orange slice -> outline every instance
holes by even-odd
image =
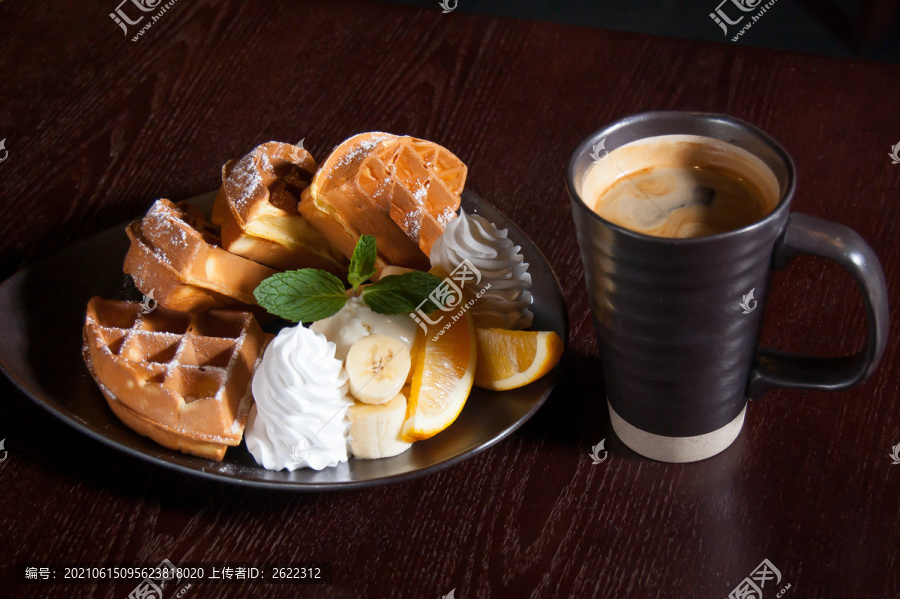
[[[475,386],[492,390],[509,390],[524,386],[546,375],[559,361],[563,352],[563,342],[554,331],[521,331],[501,329],[478,329],[476,334],[478,359],[475,377]]]
[[[419,331],[413,358],[413,375],[407,407],[407,419],[404,424],[402,435],[403,441],[410,442],[429,438],[442,431],[455,421],[465,404],[473,384],[477,358],[474,325],[471,315],[467,310],[460,315],[458,311],[445,312],[438,310],[430,316],[434,319],[442,315],[442,320],[435,325],[428,325],[428,332]],[[431,273],[443,278],[448,275],[439,269],[432,269]]]

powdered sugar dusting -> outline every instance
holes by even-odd
[[[406,213],[403,218],[402,226],[407,235],[414,240],[418,240],[420,236],[422,214],[421,209],[415,209]]]
[[[449,207],[445,207],[438,215],[436,219],[438,223],[442,228],[446,227],[448,223],[456,217],[456,212]]]
[[[176,208],[166,204],[163,200],[157,200],[152,206],[140,223],[141,233],[145,231],[157,239],[164,238],[168,246],[183,249],[188,249],[190,245],[190,235],[188,231],[191,227],[182,217],[182,213]],[[154,253],[168,263],[168,260],[159,248],[153,247]]]
[[[347,166],[363,157],[379,144],[384,141],[393,137],[391,134],[383,133],[374,133],[368,138],[355,145],[347,152],[342,156],[340,160],[336,163],[335,167],[343,167]]]
[[[267,153],[258,147],[255,151],[239,160],[228,174],[226,182],[226,191],[231,202],[238,210],[242,211],[246,209],[258,195],[264,185],[262,172],[274,172]]]
[[[173,215],[171,209],[162,202],[162,200],[156,200],[141,222],[142,229],[145,227],[162,232],[171,229],[171,222]]]

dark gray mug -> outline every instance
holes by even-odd
[[[727,115],[683,112],[649,112],[627,117],[594,133],[577,147],[567,167],[567,184],[594,319],[611,420],[615,432],[626,445],[646,457],[669,462],[691,462],[713,456],[728,447],[742,430],[748,399],[759,399],[769,388],[777,387],[840,390],[859,384],[875,369],[885,348],[889,326],[887,295],[883,273],[874,252],[855,231],[838,224],[788,211],[796,188],[794,162],[781,146],[761,130]],[[678,239],[649,236],[611,223],[592,211],[581,197],[583,178],[602,150],[610,152],[630,142],[663,135],[694,135],[726,141],[751,153],[772,170],[780,189],[780,200],[771,214],[743,228],[704,237]],[[798,254],[812,254],[833,260],[849,271],[860,287],[867,311],[868,335],[865,349],[856,355],[837,358],[819,358],[757,347],[773,269],[781,269]]]

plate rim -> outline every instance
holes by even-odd
[[[9,368],[0,355],[0,370],[23,395],[65,424],[107,446],[139,459],[149,464],[207,480],[249,488],[302,492],[345,491],[384,486],[406,482],[439,472],[487,450],[505,439],[531,419],[544,404],[555,389],[558,382],[560,368],[569,351],[569,336],[570,332],[568,307],[557,273],[541,249],[515,222],[507,218],[508,227],[527,240],[547,266],[562,303],[563,353],[558,363],[549,376],[554,377],[550,385],[529,410],[498,434],[472,448],[430,465],[407,472],[365,480],[323,483],[269,481],[247,479],[221,472],[192,468],[145,452],[112,439],[91,428],[50,405],[32,392]],[[128,220],[100,231],[76,243],[59,249],[39,260],[21,268],[0,284],[0,289],[23,277],[29,269],[53,258],[79,245],[91,242],[95,237],[124,226],[133,220]],[[471,196],[475,202],[485,205],[499,214],[504,214],[492,204],[467,188],[462,194]],[[185,200],[192,203],[206,200],[218,192],[211,191],[193,196]]]

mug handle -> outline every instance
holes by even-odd
[[[759,399],[770,389],[776,387],[838,391],[849,388],[862,382],[875,370],[885,349],[889,328],[889,315],[886,285],[881,266],[874,252],[858,233],[845,226],[802,214],[791,214],[785,233],[775,248],[772,267],[776,270],[784,268],[795,257],[801,254],[810,254],[830,259],[848,270],[856,281],[862,293],[866,308],[868,330],[866,348],[855,355],[832,358],[815,357],[760,347],[750,374],[747,390],[748,399]]]

